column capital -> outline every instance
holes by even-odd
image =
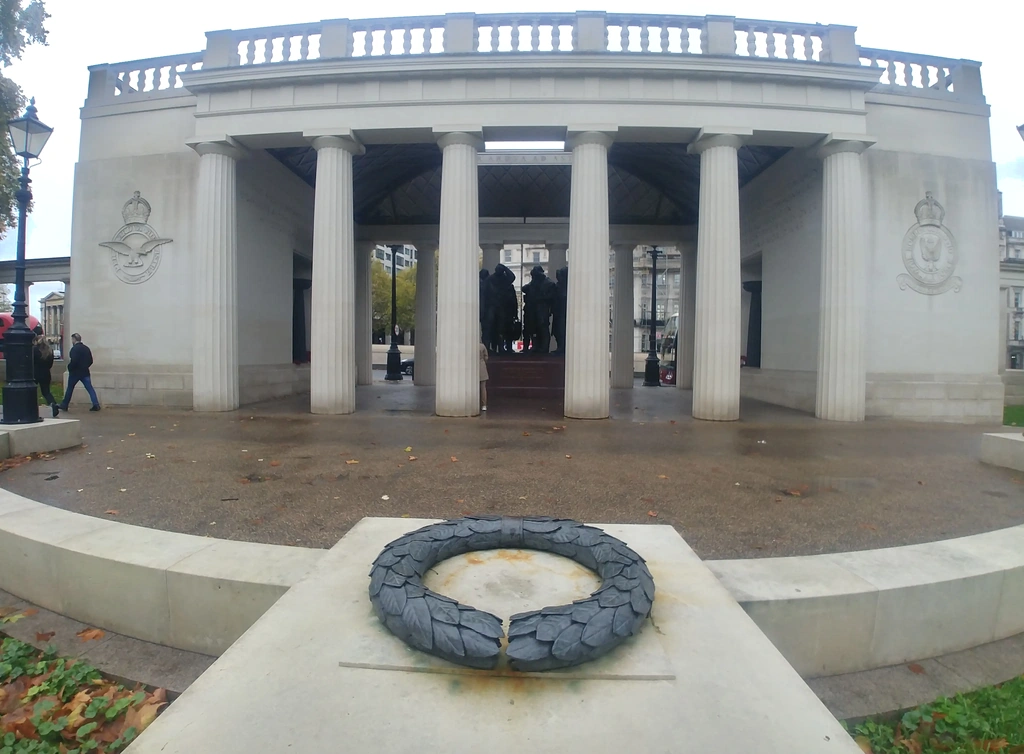
[[[699,154],[710,148],[722,146],[727,146],[737,149],[753,136],[753,129],[738,127],[704,127],[698,133],[697,137],[688,145],[687,152],[691,154]]]
[[[365,153],[365,147],[351,129],[331,129],[325,130],[303,131],[303,137],[318,151],[323,148],[337,148],[342,149],[354,155],[361,155]]]
[[[603,124],[599,125],[570,125],[567,129],[565,145],[567,150],[571,150],[578,146],[589,144],[597,144],[609,149],[614,141],[618,128],[614,125]]]
[[[833,132],[829,134],[815,146],[814,151],[817,157],[823,159],[834,154],[849,152],[860,154],[873,145],[877,140],[872,137],[862,134],[857,134]]]
[[[472,147],[478,152],[484,151],[484,144],[481,126],[452,126],[448,127],[436,127],[432,129],[438,145],[442,150],[447,146],[459,144]]]
[[[221,154],[237,161],[249,157],[249,151],[232,137],[225,135],[208,137],[192,137],[186,140],[186,144],[194,150],[201,156],[208,154]]]

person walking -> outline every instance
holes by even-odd
[[[58,405],[50,390],[51,380],[51,371],[54,360],[54,354],[44,335],[38,333],[33,342],[34,376],[43,397],[51,408],[53,417],[57,418],[59,411]]]
[[[71,337],[73,345],[69,353],[68,373],[69,379],[63,400],[58,409],[67,411],[74,388],[80,382],[84,385],[92,402],[91,411],[100,411],[99,402],[91,382],[90,369],[93,363],[93,357],[90,349],[83,342],[80,334],[74,333]]]
[[[479,366],[480,395],[481,411],[487,411],[487,390],[486,386],[488,379],[487,367],[486,363],[488,359],[488,349],[483,343],[479,343],[479,357],[480,361]]]

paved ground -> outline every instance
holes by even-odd
[[[702,558],[719,558],[805,554],[907,544],[981,532],[1024,522],[1024,475],[983,465],[976,460],[980,433],[991,428],[872,421],[855,425],[820,422],[807,415],[754,402],[744,403],[740,423],[696,422],[689,418],[689,393],[666,387],[613,392],[614,421],[588,422],[562,419],[556,406],[522,411],[493,405],[486,418],[454,420],[430,416],[433,392],[404,383],[359,389],[359,413],[349,417],[313,417],[302,398],[265,404],[228,414],[200,415],[188,411],[109,408],[95,415],[80,407],[70,415],[82,419],[86,446],[9,469],[0,476],[0,484],[20,494],[67,509],[130,523],[213,537],[320,547],[330,546],[365,515],[451,517],[466,513],[545,514],[598,522],[657,522],[673,524]]]

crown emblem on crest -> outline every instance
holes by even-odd
[[[122,212],[122,216],[126,224],[136,223],[145,224],[147,223],[151,213],[151,205],[141,196],[139,191],[135,191],[132,198],[127,201],[123,207]]]
[[[914,211],[920,226],[941,226],[944,218],[945,211],[941,204],[935,201],[931,192],[926,192],[925,199],[921,200],[916,206]]]

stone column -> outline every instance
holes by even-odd
[[[482,256],[482,268],[493,274],[495,267],[501,262],[500,253],[504,246],[502,243],[487,243],[481,244]]]
[[[312,347],[310,374],[310,406],[313,414],[349,414],[355,411],[356,364],[355,359],[355,267],[352,156],[362,151],[361,145],[350,136],[329,135],[312,137],[311,142],[317,154],[313,228],[312,319],[311,325]]]
[[[439,416],[462,417],[480,414],[479,389],[479,284],[478,280],[479,220],[477,155],[484,145],[479,135],[462,132],[450,132],[440,136],[438,143],[443,151],[438,260],[439,265],[437,324],[435,412]]]
[[[373,381],[372,366],[372,254],[377,245],[373,242],[360,242],[355,245],[355,357],[357,374],[356,385],[371,385]]]
[[[567,266],[567,254],[568,244],[554,243],[550,243],[546,245],[549,257],[548,265],[550,270],[549,277],[555,280],[557,270]]]
[[[695,306],[695,337],[693,383],[693,418],[726,421],[739,419],[740,385],[741,296],[739,201],[737,150],[752,132],[745,129],[703,129],[688,150],[701,156]]]
[[[1010,332],[1009,331],[1009,301],[1010,289],[1005,286],[1000,286],[999,311],[999,333],[997,371],[1001,374],[1005,372],[1008,366],[1008,345]]]
[[[232,139],[216,142],[199,142],[192,145],[200,156],[198,176],[193,276],[193,408],[197,411],[230,411],[239,407],[238,346],[236,187],[236,162],[245,153]]]
[[[697,259],[695,250],[687,247],[680,247],[680,311],[677,342],[676,389],[693,390],[695,332]]]
[[[572,418],[599,419],[609,417],[609,338],[608,309],[609,271],[609,207],[607,158],[612,139],[608,133],[585,131],[571,135],[567,144],[572,150],[569,244],[575,262],[569,269],[567,313],[567,336],[564,414]]]
[[[427,248],[417,247],[415,315],[415,337],[414,384],[424,386],[435,386],[436,370],[436,335],[437,315],[435,251],[432,245]]]
[[[70,329],[71,325],[70,315],[71,291],[70,278],[62,281],[64,285],[64,299],[61,324],[61,340],[60,345],[61,355],[65,368],[65,374],[63,377],[63,385],[67,385],[67,379],[66,370],[69,359],[68,355],[71,344],[71,335],[73,331]]]
[[[743,289],[751,294],[748,318],[748,325],[746,345],[746,364],[748,368],[760,368],[761,360],[761,334],[762,330],[761,323],[762,305],[761,301],[762,287],[762,281],[748,281],[743,283]]]
[[[817,153],[824,159],[822,252],[817,388],[815,413],[818,418],[837,421],[862,421],[865,416],[865,328],[866,282],[864,230],[865,218],[861,153],[873,142],[869,139],[832,134],[824,140]]]
[[[634,319],[633,276],[634,244],[617,244],[614,248],[615,280],[612,303],[612,345],[611,388],[632,389],[634,382]]]

